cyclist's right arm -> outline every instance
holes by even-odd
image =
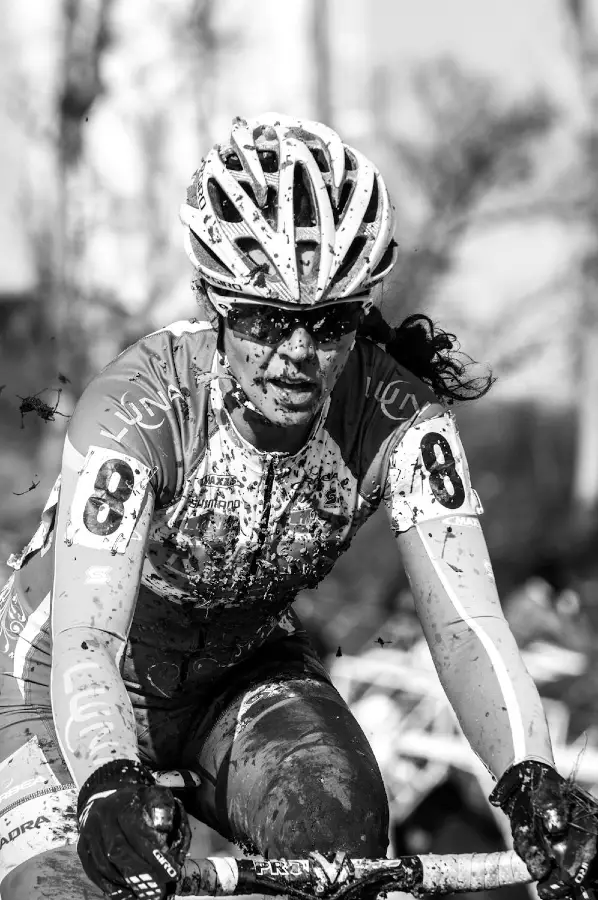
[[[155,785],[151,771],[139,761],[135,716],[120,669],[133,619],[154,504],[168,505],[184,486],[186,454],[196,451],[203,435],[206,392],[191,392],[185,382],[204,362],[209,373],[214,345],[194,333],[204,329],[192,322],[176,324],[143,339],[119,356],[85,389],[71,420],[64,449],[59,503],[54,532],[55,576],[52,594],[52,706],[58,739],[78,790],[79,858],[88,877],[109,896],[166,896],[178,874],[191,837],[185,811],[169,789]]]
[[[60,745],[75,782],[79,788],[93,772],[107,762],[117,759],[138,760],[135,721],[131,704],[119,669],[135,607],[148,531],[152,516],[154,500],[149,468],[124,452],[92,445],[84,457],[67,438],[62,460],[62,479],[54,543],[55,563],[52,610],[53,658],[51,691],[54,720]]]

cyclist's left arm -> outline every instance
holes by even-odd
[[[529,757],[550,763],[554,762],[544,711],[535,685],[525,667],[501,608],[488,551],[477,514],[481,511],[477,497],[471,486],[468,469],[453,416],[434,404],[405,433],[390,457],[385,499],[422,626],[442,685],[472,748],[498,779],[511,765]]]

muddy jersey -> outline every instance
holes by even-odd
[[[177,634],[177,649],[194,653],[194,671],[235,663],[265,640],[274,629],[294,629],[289,607],[299,589],[316,587],[384,497],[388,505],[394,530],[406,530],[416,521],[455,511],[473,515],[477,505],[452,417],[439,406],[430,390],[369,341],[358,341],[304,448],[294,454],[260,452],[238,435],[224,407],[213,332],[204,323],[185,321],[148,336],[118,356],[86,389],[69,424],[66,452],[77,459],[78,477],[64,536],[54,547],[58,566],[64,544],[76,547],[89,559],[88,590],[104,577],[97,550],[118,558],[134,541],[147,543],[134,626],[146,619],[151,630],[162,624],[163,650],[169,642],[164,633]],[[58,482],[44,512],[41,527],[17,567],[51,544]],[[136,518],[146,492],[152,494],[153,512],[147,533],[140,534]],[[29,607],[48,599],[52,567],[48,560],[46,579],[26,596]],[[177,676],[166,691],[182,689]],[[165,686],[153,689],[164,695]]]

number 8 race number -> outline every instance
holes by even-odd
[[[119,459],[111,459],[103,463],[94,482],[94,491],[89,497],[83,511],[83,522],[88,531],[95,535],[109,535],[117,531],[123,519],[125,510],[124,503],[132,494],[135,482],[133,468],[126,462]]]
[[[444,506],[450,509],[457,509],[462,505],[465,499],[465,487],[456,467],[456,461],[449,444],[445,437],[436,432],[428,432],[422,437],[420,445],[423,464],[429,476],[429,484],[436,499]]]
[[[79,475],[71,508],[70,519],[66,531],[67,541],[95,548],[109,549],[113,552],[124,552],[133,534],[150,476],[149,468],[133,458],[106,448],[91,446]]]

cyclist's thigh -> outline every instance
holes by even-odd
[[[255,681],[230,701],[206,734],[200,727],[195,746],[188,745],[187,765],[193,765],[204,779],[191,812],[231,839],[270,857],[301,856],[314,849],[323,852],[343,850],[355,856],[385,856],[388,840],[388,807],[385,789],[375,758],[362,730],[336,689],[317,670],[311,675],[281,662],[278,671]]]

